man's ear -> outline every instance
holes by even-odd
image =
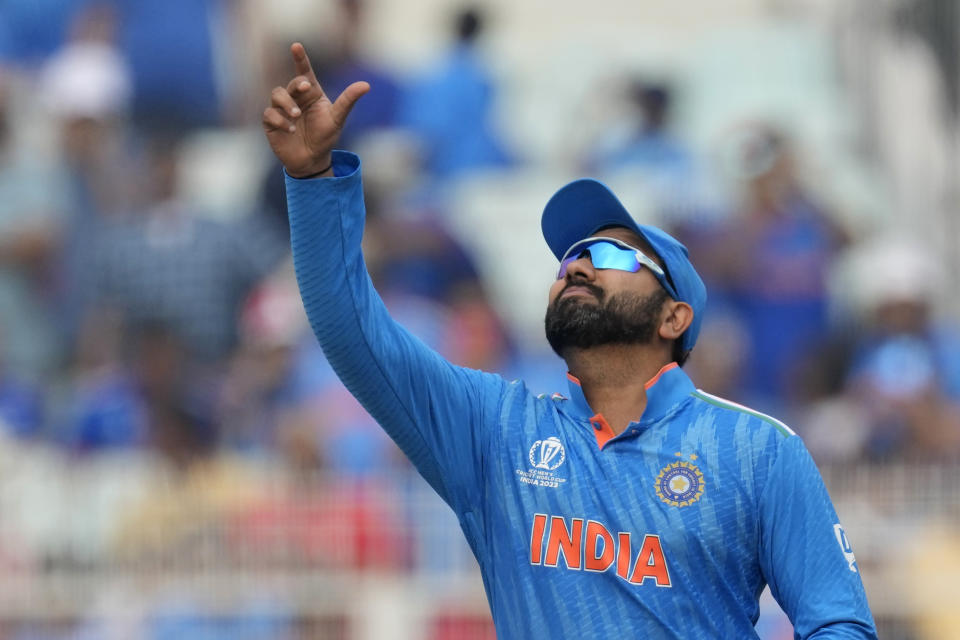
[[[664,314],[659,329],[659,336],[665,340],[674,340],[678,338],[685,332],[692,322],[694,314],[692,308],[689,304],[672,300],[668,300],[664,309]]]

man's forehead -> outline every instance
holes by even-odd
[[[641,236],[634,231],[625,227],[619,226],[612,226],[599,229],[589,237],[603,236],[612,237],[625,242],[642,250],[646,253],[652,250],[648,242]]]

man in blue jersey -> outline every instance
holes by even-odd
[[[370,86],[354,82],[333,103],[324,95],[301,45],[291,46],[296,75],[285,87],[276,87],[262,119],[266,136],[285,169],[293,254],[301,295],[313,329],[336,373],[454,511],[479,564],[496,628],[500,638],[755,638],[759,596],[766,584],[792,621],[797,638],[876,638],[855,558],[818,473],[801,440],[779,421],[696,389],[679,366],[695,343],[707,294],[682,245],[658,229],[636,223],[608,189],[592,179],[573,182],[554,194],[543,213],[544,236],[561,265],[549,296],[546,326],[549,341],[569,366],[567,395],[533,396],[522,382],[452,365],[394,323],[372,286],[360,250],[364,214],[360,162],[354,154],[333,150],[351,108]]]

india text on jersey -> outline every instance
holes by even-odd
[[[672,587],[671,580],[659,535],[645,533],[636,556],[632,552],[632,535],[628,532],[619,532],[615,535],[601,522],[572,517],[569,528],[565,517],[535,514],[532,521],[530,551],[530,563],[536,566],[559,567],[559,559],[562,554],[567,570],[582,570],[594,572],[605,572],[615,567],[616,575],[633,584],[643,584],[648,578],[659,587]]]

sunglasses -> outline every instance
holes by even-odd
[[[589,257],[594,268],[599,269],[614,269],[629,272],[638,272],[643,265],[651,270],[660,283],[672,297],[676,297],[674,290],[667,279],[664,270],[649,257],[640,250],[614,238],[601,236],[588,238],[573,244],[566,252],[561,260],[556,279],[564,278],[571,263],[585,256]]]

